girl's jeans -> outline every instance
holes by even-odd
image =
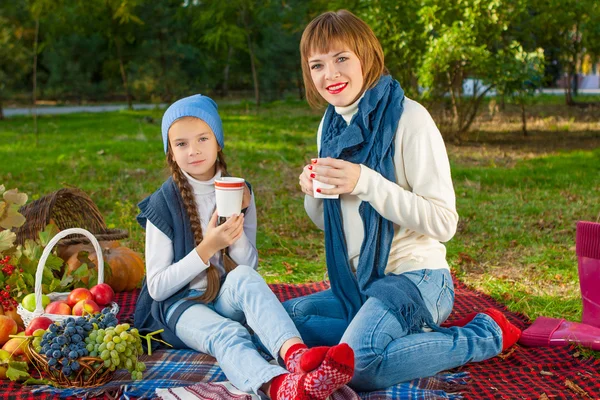
[[[416,378],[432,376],[441,371],[460,366],[468,362],[485,360],[500,353],[502,346],[502,335],[499,327],[487,314],[479,314],[463,328],[453,327],[446,333],[433,332],[426,327],[421,333],[407,334],[391,311],[377,298],[369,298],[349,324],[344,320],[342,306],[330,290],[321,292],[284,302],[284,306],[294,321],[308,346],[334,345],[340,342],[347,343],[355,352],[355,374],[350,385],[361,392],[381,389]],[[454,289],[450,273],[447,269],[425,270],[404,273],[418,287],[433,318],[439,325],[450,315],[454,301]]]
[[[223,371],[232,384],[242,391],[257,393],[261,386],[275,377],[287,372],[284,368],[269,363],[262,357],[253,343],[249,332],[243,324],[246,322],[259,338],[264,346],[276,360],[279,356],[279,351],[283,343],[289,339],[301,336],[279,301],[260,275],[253,269],[247,266],[240,265],[227,275],[216,299],[210,304],[199,304],[191,306],[179,318],[176,325],[176,334],[187,346],[197,351],[209,354],[215,357]],[[179,302],[169,308],[166,317],[168,321]],[[190,296],[197,296],[203,292],[190,291]]]

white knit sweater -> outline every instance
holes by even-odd
[[[358,265],[360,249],[364,236],[364,228],[358,209],[362,201],[369,202],[380,215],[394,223],[394,233],[386,273],[399,274],[413,270],[449,268],[446,258],[446,248],[440,242],[450,241],[456,231],[458,219],[448,157],[442,137],[433,120],[425,108],[415,101],[405,98],[403,110],[396,133],[394,161],[397,181],[392,182],[368,167],[361,165],[360,177],[353,192],[340,196],[344,231],[350,263],[355,270]],[[324,229],[323,200],[306,195],[305,200],[305,209],[310,218],[320,229]],[[346,107],[336,107],[335,111],[349,123],[358,110],[358,101]],[[317,143],[320,148],[323,120],[317,134]]]
[[[146,243],[145,250],[147,281],[149,294],[154,300],[159,301],[165,300],[189,283],[191,289],[205,290],[207,285],[206,270],[209,266],[203,262],[195,249],[179,261],[174,263],[174,256],[173,243],[167,236],[148,220],[146,224]],[[244,218],[244,234],[233,244],[229,248],[230,257],[239,264],[257,268],[258,258],[256,243],[257,217],[253,194],[252,199]],[[216,206],[214,180],[222,175],[219,170],[215,176],[210,181],[200,181],[183,172],[192,187],[200,218],[203,231],[204,233]],[[223,274],[222,258],[219,251],[208,262],[213,265]]]

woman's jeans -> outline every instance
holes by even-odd
[[[388,307],[376,298],[369,298],[349,324],[345,320],[342,306],[330,290],[287,301],[284,306],[296,324],[302,337],[309,347],[320,345],[334,345],[344,341],[355,351],[355,375],[349,385],[362,392],[381,389],[416,378],[432,376],[444,370],[460,366],[468,362],[481,361],[499,354],[502,347],[502,335],[499,327],[487,314],[479,314],[463,328],[452,327],[445,333],[434,332],[426,327],[420,333],[408,334]],[[454,290],[450,272],[446,269],[409,271],[404,275],[417,285],[434,321],[440,325],[451,313],[454,301]]]
[[[191,306],[181,315],[176,324],[176,335],[190,348],[214,356],[230,382],[240,390],[257,394],[261,386],[275,377],[287,372],[284,368],[269,363],[262,357],[253,343],[250,333],[243,324],[246,323],[260,339],[263,345],[276,360],[279,356],[279,351],[286,340],[301,336],[279,301],[260,275],[252,268],[240,265],[227,275],[216,299],[210,304],[199,304]],[[176,302],[167,312],[167,322],[180,302]],[[191,291],[190,296],[199,295],[203,292]]]

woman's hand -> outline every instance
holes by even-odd
[[[303,169],[302,173],[299,177],[299,184],[303,193],[310,196],[313,196],[313,185],[311,176],[312,172],[311,169],[314,168],[313,165],[306,165]]]
[[[353,192],[360,177],[361,172],[361,168],[359,164],[355,164],[347,161],[331,158],[323,158],[313,159],[311,165],[307,167],[311,181],[311,195],[312,193],[312,179],[329,184],[337,186],[331,189],[316,189],[325,195],[345,194]]]
[[[196,250],[206,265],[210,258],[219,251],[233,244],[241,237],[244,232],[243,228],[244,222],[244,215],[240,214],[236,216],[229,217],[222,225],[217,226],[218,215],[215,210],[205,232],[204,233],[202,242],[196,247]]]

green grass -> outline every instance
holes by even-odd
[[[598,220],[600,187],[600,149],[587,144],[585,148],[519,158],[501,168],[493,157],[486,159],[480,148],[469,149],[449,146],[460,221],[458,234],[447,244],[449,261],[461,279],[507,304],[512,310],[522,312],[533,318],[541,314],[579,320],[581,311],[576,260],[574,252],[575,225],[577,220]],[[109,226],[130,230],[130,238],[124,242],[135,250],[143,251],[143,231],[135,222],[136,204],[160,185],[167,176],[160,136],[160,110],[39,117],[39,139],[37,145],[31,118],[17,117],[0,122],[0,183],[9,188],[17,187],[33,199],[66,186],[76,186],[86,191],[100,208]],[[312,224],[304,212],[302,196],[296,183],[302,167],[316,152],[315,134],[321,115],[296,102],[279,102],[265,105],[258,114],[246,103],[221,106],[226,136],[225,152],[230,172],[244,177],[254,185],[258,208],[258,245],[260,256],[260,271],[269,282],[302,282],[322,280],[325,272],[323,236]],[[570,132],[549,131],[546,140],[559,140]],[[485,134],[476,136],[483,142]],[[597,132],[588,134],[595,140]]]

